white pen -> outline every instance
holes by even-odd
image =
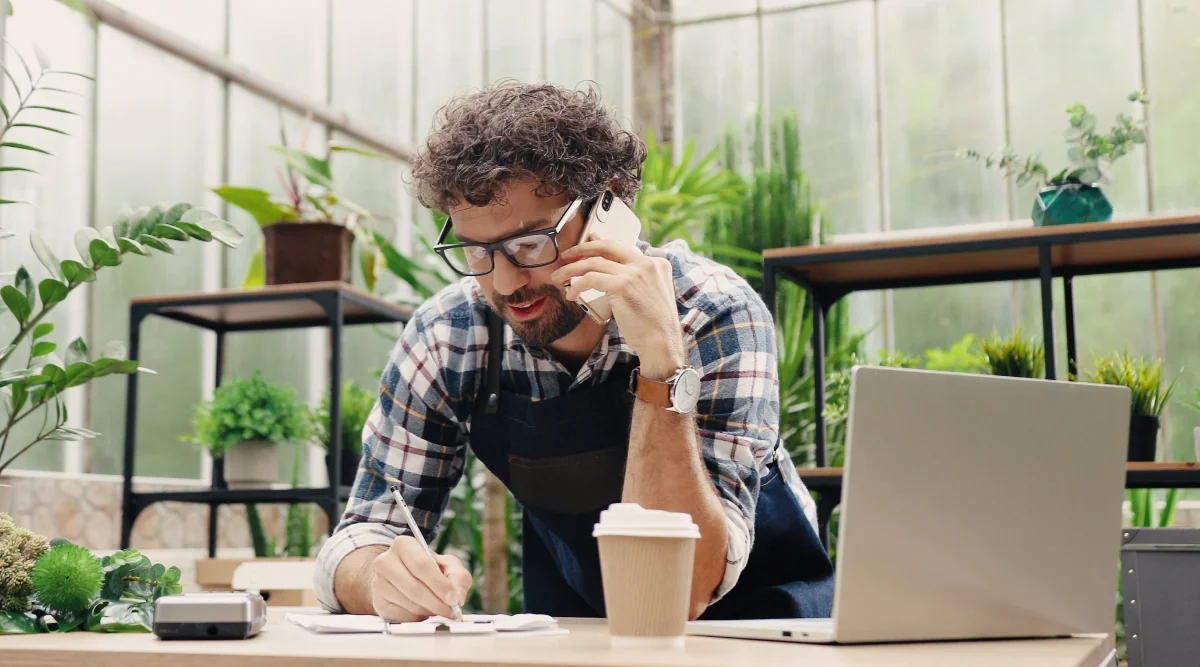
[[[409,508],[402,497],[398,489],[395,485],[391,485],[389,488],[397,504],[402,511],[410,531],[424,549],[436,568],[440,569],[435,557],[434,553],[430,548],[423,537]],[[456,604],[451,606],[452,610],[458,621],[465,621],[460,606]]]

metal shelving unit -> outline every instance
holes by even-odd
[[[341,475],[340,394],[342,367],[343,332],[346,326],[407,322],[412,310],[393,304],[343,282],[323,282],[264,287],[256,290],[235,290],[137,298],[130,303],[129,358],[139,359],[140,326],[148,316],[157,316],[213,331],[216,335],[215,381],[219,387],[223,372],[226,333],[324,327],[331,329],[330,387],[331,437],[327,488],[262,489],[231,490],[225,486],[222,459],[213,459],[212,487],[202,491],[135,492],[133,482],[137,438],[136,425],[138,373],[127,376],[121,535],[121,548],[129,548],[134,523],[139,513],[154,503],[168,501],[207,504],[209,508],[208,556],[215,556],[218,509],[223,504],[312,502],[320,506],[328,516],[330,529],[337,523],[341,504],[349,496],[349,488],[338,484]]]
[[[763,299],[774,310],[777,278],[790,279],[807,290],[814,303],[812,333],[815,427],[815,468],[801,469],[801,476],[812,491],[819,492],[818,514],[822,535],[827,538],[827,521],[840,499],[841,469],[826,468],[826,433],[824,419],[825,317],[832,306],[852,292],[1021,280],[1039,280],[1046,377],[1056,379],[1053,279],[1062,279],[1068,370],[1076,369],[1077,353],[1072,279],[1081,276],[1200,267],[1200,214],[1047,227],[1032,227],[982,233],[951,234],[875,242],[772,249],[763,252]],[[1128,464],[1126,488],[1200,488],[1200,469],[1187,464],[1148,464]]]

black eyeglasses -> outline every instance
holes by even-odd
[[[558,260],[559,254],[557,236],[565,225],[572,219],[583,203],[583,199],[577,198],[566,209],[554,227],[521,233],[490,243],[445,243],[453,222],[448,216],[434,249],[453,270],[464,276],[484,276],[494,270],[494,252],[498,250],[513,264],[523,268],[533,268],[548,265]]]

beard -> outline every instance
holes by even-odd
[[[508,296],[503,296],[493,290],[491,297],[492,305],[525,344],[535,348],[545,348],[555,341],[572,332],[586,315],[578,305],[565,299],[560,289],[553,285],[545,285],[537,288],[523,288]],[[546,296],[546,301],[541,314],[533,320],[516,321],[510,317],[508,303],[521,303],[534,300]]]

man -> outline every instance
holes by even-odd
[[[468,447],[511,491],[522,507],[525,610],[557,616],[604,616],[597,545],[591,533],[600,511],[617,501],[689,514],[702,532],[695,548],[690,618],[828,617],[832,598],[832,566],[816,535],[813,505],[780,442],[774,327],[760,296],[729,269],[692,253],[681,243],[631,248],[579,237],[590,209],[607,190],[632,205],[646,147],[612,118],[594,94],[542,84],[506,84],[454,99],[439,113],[439,124],[412,165],[416,196],[423,205],[449,214],[436,250],[463,277],[420,306],[406,327],[383,374],[380,398],[364,430],[364,457],[345,516],[319,554],[315,591],[327,609],[407,621],[445,614],[465,600],[473,579],[457,558],[442,553],[434,565],[408,530],[387,487],[395,483],[431,544],[452,489],[461,477]],[[574,300],[591,287],[608,293],[614,317],[605,326],[595,323]],[[680,398],[675,381],[693,371],[700,377],[699,401]]]

